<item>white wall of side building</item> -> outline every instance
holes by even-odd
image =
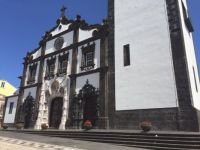
[[[184,41],[186,52],[187,63],[188,63],[187,68],[189,72],[190,83],[191,87],[191,91],[193,103],[193,105],[196,109],[200,110],[200,92],[199,77],[197,64],[195,52],[194,46],[192,33],[188,31],[188,30],[185,23],[183,14],[182,1],[187,11],[187,4],[186,0],[179,0],[179,5],[181,14],[181,23],[183,31]],[[193,72],[193,68],[194,66],[194,70]]]
[[[17,103],[18,99],[18,96],[14,96],[16,97],[11,97],[7,99],[7,102],[5,110],[4,121],[2,122],[7,123],[14,123],[16,112]],[[14,102],[13,107],[12,113],[9,113],[10,106],[10,102],[11,104],[13,101],[13,104]]]
[[[142,109],[161,108],[176,107],[178,106],[176,89],[173,66],[168,21],[165,0],[115,0],[115,48],[115,76],[116,110],[127,110]],[[123,53],[123,46],[130,43],[130,66],[124,66]]]

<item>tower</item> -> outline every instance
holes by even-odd
[[[186,0],[136,0],[132,1],[128,0],[109,0],[109,7],[108,16],[110,24],[109,51],[110,56],[108,59],[109,65],[108,78],[113,79],[108,84],[108,89],[113,92],[108,93],[108,98],[110,106],[110,114],[115,114],[115,119],[110,119],[110,126],[114,128],[133,128],[137,129],[139,123],[146,120],[151,121],[155,130],[172,130],[199,131],[199,122],[198,124],[200,108],[199,78],[192,35],[193,27],[190,19],[188,13]]]

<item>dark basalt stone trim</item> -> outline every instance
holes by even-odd
[[[28,62],[28,64],[30,64],[34,63],[38,61],[41,61],[41,59],[45,59],[49,57],[51,57],[58,54],[66,52],[70,50],[72,50],[78,48],[80,46],[84,45],[88,43],[93,42],[101,38],[102,37],[96,36],[95,36],[80,42],[76,42],[69,46],[57,51],[50,53],[46,55],[41,56],[35,59]],[[26,64],[26,62],[23,63]]]
[[[38,51],[41,47],[40,45],[39,47],[35,49],[30,52],[28,52],[28,54],[32,54],[31,55]]]
[[[107,70],[101,71],[100,70],[99,81],[99,96],[98,100],[99,106],[99,113],[98,124],[99,128],[104,129],[110,128],[109,127],[108,111],[108,107],[107,90],[108,92],[107,83],[107,72],[108,68],[105,66],[107,66],[107,61],[106,57],[108,49],[108,41],[107,37],[101,39],[100,48],[100,68],[102,68],[106,67],[106,69]]]
[[[37,87],[37,86],[42,84],[42,82],[39,82],[31,85],[19,87],[22,89],[25,89],[33,87]]]
[[[108,68],[109,67],[101,67],[103,68],[99,68],[85,72],[80,73],[76,74],[72,74],[68,76],[71,78],[77,78],[78,77],[87,75],[100,72],[106,72]]]
[[[69,101],[69,110],[68,114],[69,118],[66,119],[68,119],[66,125],[67,128],[71,126],[72,126],[72,121],[71,123],[72,118],[73,108],[73,103],[72,101],[75,95],[73,94],[75,94],[76,84],[76,79],[74,78],[70,78],[70,86]],[[74,47],[72,51],[72,56],[71,65],[72,63],[71,70],[71,74],[76,74],[77,70],[77,59],[78,51],[78,47]],[[73,37],[73,44],[78,42],[79,38],[79,30],[77,30],[79,29],[75,30]]]
[[[34,53],[41,48],[42,45],[47,42],[51,40],[61,36],[72,31],[75,31],[80,29],[83,30],[87,31],[90,30],[96,29],[93,33],[94,38],[96,36],[102,36],[103,34],[107,34],[107,23],[104,19],[104,24],[102,25],[98,24],[90,25],[89,24],[84,21],[86,20],[81,20],[81,17],[79,16],[77,16],[77,19],[75,21],[71,20],[66,23],[67,24],[71,23],[71,26],[70,24],[69,29],[62,32],[54,36],[53,36],[49,33],[56,29],[59,25],[60,22],[58,23],[56,27],[52,28],[48,33],[48,30],[43,38],[43,40],[41,40],[39,45],[40,45],[39,47],[35,49],[31,52],[27,53],[27,55],[30,55]],[[78,40],[77,41],[78,43]]]
[[[177,110],[179,108],[173,107],[175,108],[162,108],[146,109],[130,110],[126,110],[116,111],[115,118],[115,128],[118,129],[128,129],[141,130],[139,126],[140,123],[144,121],[150,121],[152,124],[152,130],[157,130],[176,131],[177,129],[177,124],[176,120]]]
[[[19,117],[20,113],[19,110],[20,112],[19,108],[22,103],[22,99],[24,92],[24,88],[22,88],[25,84],[26,74],[28,65],[26,64],[22,65],[24,66],[23,70],[23,74],[20,84],[19,92],[18,101],[16,108],[16,110],[15,121],[13,122],[17,122],[21,120],[18,119],[20,119],[20,115]]]
[[[178,27],[177,30],[171,30],[170,34],[172,51],[173,64],[174,68],[175,76],[177,91],[179,106],[178,110],[177,111],[177,121],[178,123],[177,130],[190,131],[199,131],[199,125],[198,120],[197,111],[192,105],[192,99],[191,86],[188,71],[188,66],[186,54],[186,49],[184,44],[184,40],[183,31],[181,24],[181,16],[180,7],[177,0],[173,1],[173,5],[177,5],[174,11],[176,11],[178,15],[172,16],[171,11],[173,11],[169,9],[172,4],[169,0],[166,0],[168,14],[168,18],[175,17],[177,18],[178,22],[176,23]],[[174,23],[169,19],[169,27],[172,27]]]
[[[10,98],[19,96],[19,94],[15,95],[8,96],[5,98]]]
[[[114,37],[114,33],[115,29],[114,22],[114,0],[108,0],[108,20],[109,28],[108,45],[108,49],[106,53],[107,53],[108,67],[109,65],[108,70],[107,76],[108,86],[107,92],[108,108],[109,126],[110,128],[114,128],[115,124],[114,120],[115,116],[115,54]]]
[[[3,110],[2,125],[5,123],[4,122],[5,114],[7,106],[8,97],[5,98],[5,102]],[[16,118],[16,117],[15,116],[15,118]]]
[[[41,59],[40,62],[38,78],[38,83],[36,84],[37,88],[36,93],[34,108],[33,113],[33,119],[31,123],[31,125],[33,128],[35,124],[38,117],[39,105],[39,104],[41,93],[42,84],[44,84],[43,82],[43,78],[44,64],[44,60],[45,59]],[[43,58],[44,54],[45,54],[46,44],[46,43],[42,45],[41,54],[42,58]]]

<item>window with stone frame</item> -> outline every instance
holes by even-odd
[[[95,43],[91,44],[93,45],[89,45],[85,47],[82,47],[82,54],[81,67],[80,67],[82,71],[85,70],[89,70],[94,68],[95,64],[94,64],[95,48]]]
[[[65,75],[67,73],[68,59],[68,54],[68,53],[61,56],[59,56],[58,70],[57,74],[58,76],[63,75]]]
[[[30,66],[29,67],[29,72],[27,84],[30,84],[35,83],[36,74],[37,68],[37,64],[35,64]]]
[[[9,109],[9,114],[12,114],[14,103],[15,102],[10,102]]]
[[[49,79],[54,78],[55,74],[55,62],[56,58],[52,58],[47,60],[46,71],[45,79]]]

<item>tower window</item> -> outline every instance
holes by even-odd
[[[14,103],[15,102],[11,102],[9,108],[9,114],[12,114]]]
[[[198,88],[197,84],[195,71],[194,66],[193,67],[193,72],[195,84],[196,90],[196,92],[198,92]]]
[[[5,82],[2,82],[1,85],[2,88],[6,87],[5,86]]]
[[[125,44],[123,49],[124,61],[124,66],[129,66],[130,64],[130,46],[128,43],[126,46]]]

